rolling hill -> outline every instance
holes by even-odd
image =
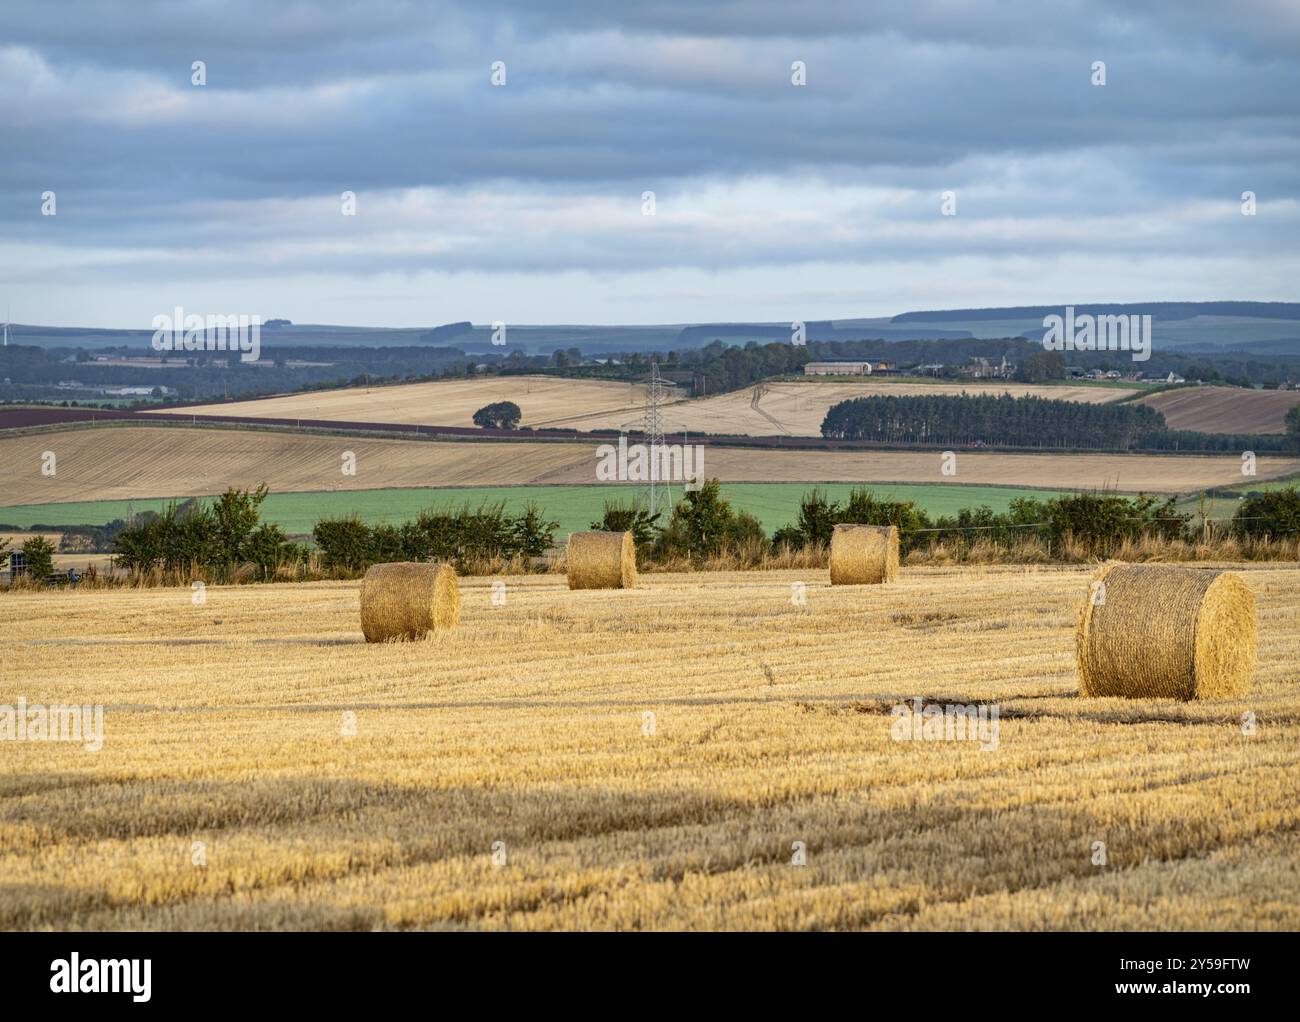
[[[509,400],[518,404],[523,414],[521,425],[534,428],[613,429],[639,426],[643,415],[644,387],[622,383],[537,376],[491,377],[311,392],[264,399],[188,407],[173,411],[176,416],[213,414],[242,417],[471,426],[473,412],[487,403]],[[756,402],[754,387],[713,397],[678,401],[664,409],[665,429],[680,432],[759,436],[784,435],[820,436],[820,425],[831,405],[846,399],[871,394],[911,394],[1008,393],[1096,403],[1116,400],[1132,392],[1126,389],[1089,386],[1041,386],[1012,383],[914,383],[866,379],[850,382],[786,382],[760,386]]]
[[[1171,429],[1244,434],[1279,434],[1285,431],[1284,417],[1289,410],[1300,403],[1300,391],[1252,390],[1238,388],[1205,386],[1181,388],[1145,397],[1139,400],[1162,412]]]
[[[273,492],[333,492],[415,487],[491,487],[533,485],[594,485],[597,444],[590,442],[467,442],[383,439],[231,429],[123,426],[75,429],[0,439],[0,473],[9,480],[3,506],[215,494],[230,486],[251,487],[265,481]],[[1012,486],[1060,489],[1111,487],[1117,490],[1178,493],[1241,482],[1240,459],[1235,456],[1001,454],[958,451],[956,476],[943,476],[941,451],[822,451],[707,447],[704,453],[704,474],[729,482],[880,482]],[[1257,468],[1260,481],[1300,471],[1300,457],[1260,456]],[[41,475],[43,452],[56,453],[57,474]],[[342,474],[343,454],[355,453],[356,474]]]

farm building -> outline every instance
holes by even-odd
[[[896,364],[891,362],[847,361],[824,361],[822,362],[810,362],[804,365],[804,375],[809,376],[859,375],[869,375],[875,372],[888,372],[896,369]]]

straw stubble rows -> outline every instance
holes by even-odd
[[[583,485],[597,482],[598,443],[446,442],[197,428],[134,427],[79,429],[0,439],[0,474],[28,504],[206,495],[266,482],[273,492],[325,492],[427,486]],[[854,451],[769,450],[711,447],[704,454],[705,475],[727,482],[776,482],[953,483],[1058,488],[1110,488],[1134,492],[1180,492],[1242,483],[1239,455],[1015,454],[958,451],[955,476],[943,476],[941,451],[858,450]],[[1260,455],[1256,479],[1261,481],[1300,472],[1300,459],[1279,455]],[[56,454],[56,475],[41,474],[45,451]],[[356,474],[342,473],[344,453],[355,454]]]
[[[1300,855],[1297,567],[1239,568],[1259,601],[1260,670],[1246,699],[1204,703],[1078,698],[1073,655],[1074,612],[1087,589],[1088,569],[909,569],[893,586],[829,587],[822,572],[648,576],[636,590],[570,592],[558,576],[507,579],[506,605],[493,606],[490,579],[463,579],[460,628],[424,644],[365,645],[359,632],[356,582],[209,589],[205,606],[193,606],[188,589],[4,597],[4,700],[105,703],[107,736],[99,754],[62,744],[0,743],[0,927],[512,927],[1239,928],[1300,926]],[[947,701],[996,701],[1002,714],[996,752],[972,742],[894,742],[889,707],[916,695]],[[806,606],[791,603],[794,581],[807,582]],[[1244,710],[1259,718],[1255,737],[1242,735]],[[807,866],[791,864],[793,842],[805,842]],[[1106,842],[1107,866],[1093,865],[1095,841]],[[355,737],[340,734],[345,713],[355,714]]]

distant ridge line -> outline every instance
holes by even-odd
[[[1167,320],[1187,319],[1196,316],[1231,316],[1253,318],[1300,320],[1300,302],[1212,301],[1208,302],[1070,303],[1046,305],[906,312],[892,317],[890,323],[968,321],[1038,318],[1051,314],[1059,314],[1066,304],[1072,304],[1078,314],[1147,314]]]

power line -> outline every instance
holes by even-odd
[[[647,514],[651,517],[662,513],[664,522],[670,517],[673,504],[669,480],[657,480],[658,468],[661,462],[660,452],[666,447],[663,429],[662,408],[665,398],[664,386],[656,361],[652,361],[651,376],[647,391],[642,430],[650,457],[650,464],[645,487],[645,503]]]

